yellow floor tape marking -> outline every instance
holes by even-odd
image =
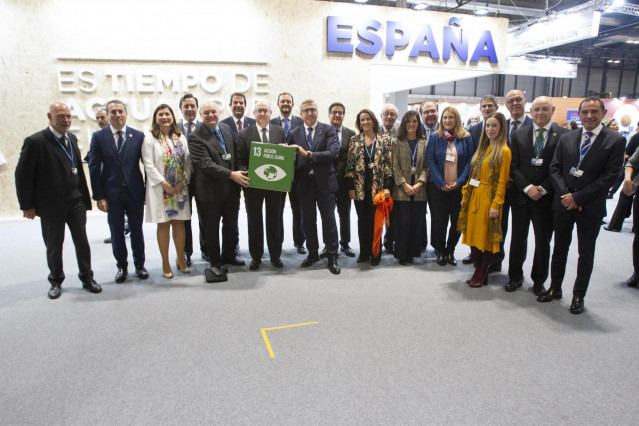
[[[308,325],[317,324],[320,322],[307,322],[309,323],[304,323],[289,325],[274,327],[266,328],[262,328],[261,331],[264,340],[269,353],[271,358],[274,358],[275,356],[266,333],[266,331],[280,329],[289,328]]]

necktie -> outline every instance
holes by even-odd
[[[226,152],[226,147],[224,139],[220,130],[218,126],[215,130],[215,133],[217,138],[225,152]]]
[[[535,153],[537,158],[539,157],[543,148],[544,138],[545,128],[540,128],[537,130],[538,134],[536,139],[535,148]]]
[[[66,134],[63,134],[62,137],[62,142],[66,150],[69,151],[69,145],[67,137],[66,139]]]
[[[581,158],[583,161],[583,159],[588,152],[592,145],[592,141],[593,141],[592,137],[595,133],[587,131],[589,132],[585,132],[586,139],[582,142],[581,148],[580,150]]]
[[[237,120],[237,122],[238,130],[242,130],[242,124],[241,120]]]
[[[263,128],[262,131],[262,142],[265,143],[269,143],[269,141],[267,133],[267,129],[265,128]]]
[[[520,122],[516,120],[514,121],[513,122],[511,128],[511,133],[519,128]]]
[[[191,128],[192,124],[193,123],[187,122],[186,124],[186,128],[185,137],[188,139],[192,130]]]
[[[289,132],[290,128],[289,120],[288,118],[284,118],[284,129],[286,137],[288,137]]]
[[[120,151],[123,141],[123,133],[120,129],[118,132],[117,130],[117,139],[116,146],[118,151]]]
[[[312,133],[313,129],[312,127],[308,127],[307,142],[309,149],[313,150],[312,149]]]

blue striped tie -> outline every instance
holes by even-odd
[[[586,138],[582,143],[581,149],[580,149],[582,160],[588,152],[592,145],[593,140],[592,137],[595,133],[589,131],[584,133],[586,137]]]

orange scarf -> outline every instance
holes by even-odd
[[[389,214],[393,208],[393,200],[391,196],[387,200],[383,192],[378,192],[373,199],[373,204],[377,206],[375,214],[374,225],[374,234],[372,250],[372,254],[375,258],[380,254],[381,250],[380,244],[384,225],[384,221],[389,226]]]

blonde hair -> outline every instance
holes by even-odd
[[[436,133],[437,133],[439,137],[443,137],[443,117],[448,111],[455,116],[456,123],[454,131],[460,139],[468,136],[469,134],[464,128],[459,111],[454,107],[448,106],[443,109],[440,120],[440,125]]]
[[[484,123],[479,145],[472,159],[472,166],[474,167],[479,160],[481,154],[482,156],[490,145],[490,141],[486,133],[486,123],[490,118],[494,118],[499,122],[500,130],[495,141],[492,152],[489,158],[489,165],[492,170],[497,170],[501,165],[504,147],[507,147],[507,122],[505,116],[501,113],[495,112],[488,117]]]

